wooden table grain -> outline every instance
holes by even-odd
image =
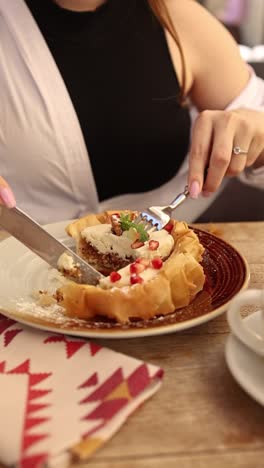
[[[162,367],[165,371],[163,383],[159,391],[129,418],[116,435],[88,461],[71,467],[94,468],[223,468],[264,468],[264,408],[256,402],[241,389],[228,370],[224,355],[225,345],[229,330],[225,313],[219,317],[207,323],[192,329],[168,335],[128,340],[97,340],[100,344],[134,357]],[[223,223],[211,225],[196,225],[202,229],[212,230],[239,250],[248,261],[251,273],[250,288],[264,288],[264,222],[251,222],[249,223]]]

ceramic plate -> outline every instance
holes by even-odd
[[[227,364],[231,373],[235,379],[248,394],[261,404],[264,405],[264,357],[259,356],[247,347],[239,340],[235,336],[231,335],[228,338],[226,345],[226,358]],[[257,332],[263,325],[263,322],[261,318],[261,311],[257,311],[244,319],[249,327]]]
[[[43,308],[38,305],[32,296],[33,291],[55,289],[56,281],[48,265],[12,237],[0,243],[0,306],[3,314],[21,322],[45,330],[79,336],[99,338],[127,338],[147,336],[169,333],[193,327],[208,321],[223,313],[232,299],[239,291],[247,286],[249,278],[249,270],[246,260],[231,245],[209,233],[195,228],[195,230],[205,248],[203,265],[207,278],[204,290],[198,294],[192,304],[164,317],[157,317],[150,320],[136,321],[124,326],[113,322],[100,319],[91,321],[82,321],[65,317],[60,307]],[[69,222],[62,222],[46,226],[47,230],[57,238],[69,246],[72,241],[65,232],[65,227]]]

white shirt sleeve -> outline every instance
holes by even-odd
[[[227,107],[226,110],[231,110],[241,108],[246,108],[260,111],[264,113],[264,80],[261,78],[256,76],[255,72],[252,67],[249,67],[251,71],[251,76],[249,81],[247,85],[238,97],[231,102]],[[255,169],[251,168],[246,168],[245,171],[238,176],[239,179],[246,184],[255,186],[264,190],[264,166]]]
[[[259,111],[264,113],[264,80],[261,78],[256,76],[255,72],[253,68],[249,66],[251,73],[250,79],[246,86],[240,94],[227,106],[225,110],[232,110],[242,108],[246,108]],[[239,179],[246,184],[254,186],[264,190],[264,166],[257,169],[247,168],[246,167],[245,171],[238,176]],[[197,109],[192,109],[191,113],[192,121],[194,121],[198,114]]]

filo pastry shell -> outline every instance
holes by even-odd
[[[205,277],[201,262],[204,249],[194,231],[184,222],[173,221],[174,225],[171,234],[174,239],[174,247],[169,257],[164,262],[162,267],[153,278],[140,284],[119,288],[114,286],[109,289],[103,289],[99,286],[95,286],[84,284],[79,284],[69,281],[57,291],[67,315],[89,320],[97,316],[104,316],[122,323],[126,323],[132,318],[148,319],[158,315],[165,315],[188,305],[203,288]],[[109,211],[98,215],[89,215],[69,225],[66,229],[67,233],[75,239],[78,247],[81,237],[80,233],[85,228],[96,224],[109,222],[110,217],[113,212]]]

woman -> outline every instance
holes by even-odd
[[[240,58],[238,47],[229,34],[205,9],[193,0],[41,0],[13,0],[7,4],[4,0],[0,0],[0,98],[2,110],[0,116],[0,199],[9,207],[15,206],[15,198],[10,188],[14,190],[19,206],[43,223],[78,217],[88,211],[96,211],[108,208],[125,208],[140,209],[144,206],[167,203],[188,184],[191,196],[177,211],[177,217],[192,221],[202,213],[225,185],[224,177],[238,175],[247,182],[264,188],[264,84]]]

